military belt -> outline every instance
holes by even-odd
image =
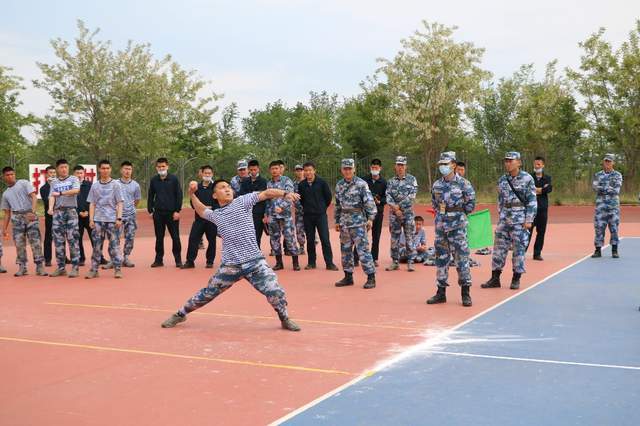
[[[19,211],[12,211],[12,214],[17,214],[15,215],[22,214],[26,214],[33,213],[33,211],[31,210],[23,210]]]
[[[60,206],[62,207],[58,207],[54,208],[54,211],[63,210],[76,209],[76,207],[66,206]]]
[[[504,207],[509,208],[519,207],[523,207],[525,206],[521,203],[519,202],[515,202],[513,203],[505,203]]]
[[[447,207],[446,210],[447,213],[452,212],[465,212],[464,208],[462,207]]]
[[[345,213],[361,212],[364,210],[361,208],[342,208],[341,211]]]

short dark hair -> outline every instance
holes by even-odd
[[[111,166],[111,165],[110,161],[106,159],[103,159],[98,162],[98,166],[96,167],[100,168],[103,165],[107,165]]]
[[[207,169],[212,171],[213,173],[213,167],[209,165],[205,165],[200,168],[201,171],[207,170]]]
[[[46,167],[45,171],[54,170],[55,170],[55,166],[51,165],[50,165]]]
[[[303,169],[308,167],[312,167],[312,168],[316,169],[316,167],[315,163],[311,161],[308,161],[303,164]]]
[[[216,179],[213,183],[213,190],[215,190],[218,184],[222,182],[224,182],[230,185],[230,182],[228,180],[224,179],[220,178],[222,179]]]
[[[125,166],[128,166],[133,167],[133,164],[129,161],[123,161],[120,166],[121,168]]]
[[[418,215],[419,216],[415,216],[414,220],[417,221],[424,222],[424,218],[423,217]]]
[[[370,165],[373,165],[382,166],[382,163],[380,159],[376,158],[374,158],[373,160],[372,158]]]
[[[8,172],[13,172],[11,171],[15,172],[15,171],[12,167],[8,166],[7,166],[2,169],[2,173],[3,175]]]
[[[270,168],[277,166],[278,166],[282,163],[278,160],[274,160],[270,162],[269,167]]]
[[[69,164],[67,160],[65,159],[58,159],[55,164],[56,168],[61,165],[66,164],[68,165]]]
[[[84,172],[85,168],[81,165],[77,165],[76,166],[75,165],[73,169],[74,173],[76,171],[83,170]]]
[[[168,165],[169,163],[168,159],[165,157],[159,157],[156,161],[156,165],[162,163],[164,163]]]
[[[465,162],[461,161],[459,161],[455,164],[459,167],[466,167],[466,166]]]
[[[259,161],[255,159],[253,159],[248,162],[248,167],[260,166],[259,165]]]
[[[544,163],[546,162],[544,157],[542,156],[536,156],[534,160],[534,161],[537,160],[542,161]]]

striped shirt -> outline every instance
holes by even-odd
[[[238,265],[264,256],[257,245],[253,221],[252,210],[253,206],[259,201],[258,192],[254,192],[249,194],[243,195],[235,199],[229,204],[216,210],[206,209],[204,215],[205,219],[217,225],[218,236],[222,237],[222,265]]]

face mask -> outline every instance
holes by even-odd
[[[374,176],[378,176],[380,173],[380,171],[378,170],[370,170],[371,175]]]
[[[50,182],[54,179],[56,178],[52,177],[47,177],[47,181]]]
[[[535,173],[542,173],[544,169],[544,168],[534,168]]]
[[[212,181],[213,178],[210,176],[203,176],[203,181],[208,183]]]
[[[440,165],[439,168],[440,173],[444,176],[446,176],[450,174],[452,170],[451,166],[449,165]]]
[[[250,173],[251,177],[254,178],[258,177],[259,175],[259,173],[257,172],[253,173]]]
[[[168,174],[168,170],[158,170],[158,175],[162,176],[166,176]]]

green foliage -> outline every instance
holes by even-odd
[[[5,67],[0,65],[0,160],[2,165],[11,164],[15,166],[24,160],[27,150],[27,144],[25,139],[20,132],[22,127],[33,123],[33,117],[20,114],[17,109],[23,104],[19,99],[20,92],[24,89],[20,78],[11,74],[11,68]]]

